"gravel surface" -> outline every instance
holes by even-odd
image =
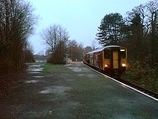
[[[99,74],[90,69],[80,62],[75,62],[70,64],[64,65],[56,65],[30,64],[27,70],[28,76],[22,81],[15,82],[10,88],[10,93],[0,100],[0,118],[5,119],[156,119],[158,116],[158,102],[155,101],[138,93]],[[43,72],[43,68],[47,68],[45,67],[49,67],[48,71]]]

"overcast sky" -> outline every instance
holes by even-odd
[[[39,20],[37,25],[35,27],[35,32],[34,34],[30,36],[29,40],[32,46],[33,46],[34,52],[35,54],[46,50],[46,45],[45,47],[44,42],[42,39],[39,34],[43,31],[42,30],[47,28],[51,25],[55,24],[59,24],[63,27],[66,28],[69,33],[70,38],[68,39],[72,40],[76,40],[78,43],[82,43],[85,46],[92,46],[92,42],[95,40],[97,31],[97,27],[99,26],[102,19],[106,14],[113,13],[120,13],[123,17],[125,16],[127,11],[131,11],[134,7],[141,5],[139,4],[144,4],[148,2],[150,0],[29,0],[35,10],[34,13],[35,14],[39,16]]]

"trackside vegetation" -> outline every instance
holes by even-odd
[[[155,68],[150,67],[147,63],[146,66],[144,63],[143,67],[140,62],[131,62],[132,65],[130,67],[122,77],[122,79],[127,80],[129,82],[133,83],[133,84],[148,90],[155,93],[156,94],[158,94],[158,79],[157,81],[158,73],[158,67],[153,67]]]

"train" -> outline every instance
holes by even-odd
[[[95,50],[93,51],[91,51],[85,54],[83,58],[83,63],[88,65],[92,67],[102,71],[104,73],[111,76],[117,76],[119,77],[126,71],[127,67],[127,48],[117,45],[109,45]]]

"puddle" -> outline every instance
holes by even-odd
[[[30,65],[27,70],[29,73],[38,73],[44,70],[43,69],[42,67],[41,69],[41,65]]]
[[[41,72],[39,72],[27,72],[31,74],[37,74]]]
[[[39,92],[39,93],[44,94],[57,93],[63,95],[65,95],[64,91],[65,93],[65,91],[71,89],[68,87],[58,86],[54,86],[52,87],[48,87],[45,89]]]
[[[48,94],[53,93],[53,89],[49,88],[46,89],[41,91],[38,93],[44,94]]]
[[[30,68],[38,68],[42,66],[38,64],[39,65],[29,65]]]
[[[77,67],[67,67],[70,69],[74,71],[75,72],[81,72],[82,71],[81,68]]]
[[[40,68],[30,68],[30,66],[27,70],[27,71],[32,72],[39,72],[43,71],[43,68],[38,67]]]
[[[27,80],[23,82],[27,83],[38,83],[40,81],[38,80]]]
[[[32,76],[39,79],[40,79],[44,77],[45,76]]]

